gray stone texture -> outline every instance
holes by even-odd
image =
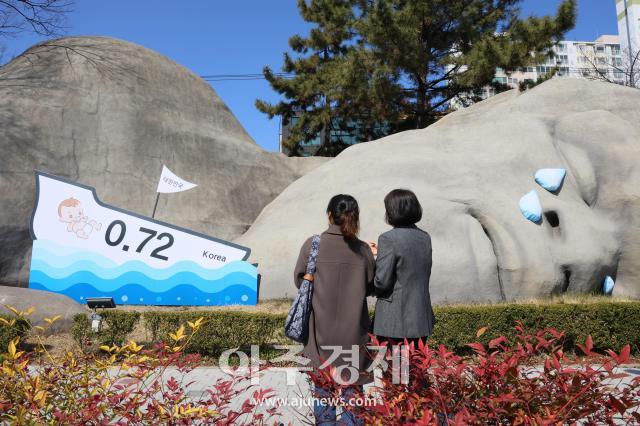
[[[157,53],[130,43],[103,37],[78,37],[58,40],[35,46],[0,69],[0,248],[0,283],[25,286],[28,279],[31,243],[28,226],[34,198],[34,168],[96,187],[98,195],[104,202],[142,214],[151,215],[156,195],[155,191],[162,165],[166,164],[176,174],[199,185],[195,190],[161,196],[156,217],[161,220],[228,240],[241,235],[250,225],[264,206],[294,180],[324,159],[290,159],[280,154],[266,152],[258,147],[210,86],[190,71]]]
[[[302,241],[326,227],[325,206],[332,195],[340,192],[353,194],[361,204],[362,239],[373,240],[386,229],[382,199],[391,188],[402,187],[416,191],[426,211],[421,226],[433,235],[433,269],[431,291],[434,303],[514,300],[570,291],[597,291],[607,273],[616,279],[614,295],[640,297],[640,91],[603,83],[568,79],[555,79],[525,93],[509,92],[448,116],[427,129],[406,132],[350,148],[335,159],[291,159],[259,148],[208,84],[183,67],[158,54],[130,43],[99,37],[66,38],[34,47],[0,69],[0,238],[0,283],[26,286],[31,242],[27,228],[34,198],[34,168],[95,186],[102,201],[143,214],[151,214],[157,181],[163,162],[179,175],[200,185],[192,191],[161,196],[157,219],[245,244],[253,249],[252,260],[260,263],[262,298],[293,296],[292,270]],[[569,171],[561,191],[554,195],[539,187],[532,178],[537,169],[564,167]],[[547,217],[538,225],[525,220],[518,209],[518,199],[531,189],[536,189]]]
[[[79,313],[90,313],[88,309],[64,295],[38,290],[14,287],[6,287],[4,286],[0,288],[0,312],[11,315],[13,314],[4,306],[10,306],[15,308],[20,311],[25,312],[32,308],[36,309],[26,318],[35,326],[39,325],[45,327],[46,334],[65,332],[70,331],[73,324],[73,316]],[[58,315],[61,317],[50,326],[44,320],[44,318],[51,318]]]
[[[326,228],[325,208],[332,194],[347,193],[357,197],[361,211],[361,239],[374,240],[389,227],[384,222],[383,196],[396,187],[415,190],[425,210],[420,226],[432,235],[433,250],[432,299],[435,303],[488,302],[534,298],[556,293],[599,291],[606,274],[616,278],[615,296],[640,297],[640,91],[606,83],[572,79],[554,79],[524,93],[508,92],[448,116],[426,129],[404,132],[373,142],[351,147],[337,157],[294,182],[264,209],[250,229],[237,241],[253,248],[252,260],[260,263],[262,299],[294,295],[292,272],[300,246],[307,237]],[[568,172],[563,187],[554,195],[535,184],[534,175],[539,168],[565,167]],[[545,217],[540,225],[524,219],[518,208],[518,199],[531,189],[538,191]]]

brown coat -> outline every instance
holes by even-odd
[[[324,346],[341,346],[343,350],[350,350],[354,345],[359,347],[357,355],[358,359],[352,362],[348,354],[341,356],[332,363],[333,366],[350,365],[357,366],[362,373],[368,365],[369,358],[364,347],[369,341],[368,335],[370,328],[366,296],[372,293],[375,274],[375,260],[368,245],[360,240],[346,241],[337,225],[330,225],[329,229],[322,233],[314,278],[314,290],[312,302],[312,311],[309,326],[309,338],[303,352],[311,361],[311,366],[318,367],[333,355],[333,349],[323,349]],[[303,244],[294,272],[295,287],[301,286],[306,269],[311,245],[311,237]],[[360,375],[359,385],[370,380],[366,375]]]

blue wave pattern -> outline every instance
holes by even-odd
[[[193,306],[212,306],[238,304],[252,305],[257,303],[257,268],[244,261],[232,262],[219,269],[206,269],[194,262],[186,261],[179,262],[167,268],[157,269],[139,261],[130,261],[118,266],[109,259],[93,253],[73,252],[58,250],[49,243],[34,240],[29,287],[64,294],[83,304],[87,297],[113,297],[117,304],[140,305]],[[66,253],[62,256],[53,253]]]
[[[179,285],[165,292],[159,293],[153,292],[134,284],[123,286],[114,291],[103,292],[86,283],[79,283],[59,292],[81,303],[85,303],[86,297],[113,297],[116,304],[125,305],[191,306],[253,305],[257,304],[257,292],[241,285],[231,286],[218,293],[207,293],[199,291],[188,285]],[[37,282],[30,282],[30,288],[50,291],[47,287]]]

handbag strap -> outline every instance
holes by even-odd
[[[316,269],[317,258],[319,250],[320,240],[320,235],[315,234],[317,235],[313,235],[312,239],[310,252],[307,265],[306,272],[308,274],[314,274]]]

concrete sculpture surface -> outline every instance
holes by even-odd
[[[360,202],[362,239],[373,240],[385,230],[383,197],[389,190],[400,187],[415,190],[425,210],[421,224],[433,237],[433,269],[431,291],[433,302],[493,302],[533,298],[566,292],[601,292],[607,275],[616,281],[613,294],[640,298],[640,91],[611,84],[575,79],[554,79],[524,93],[508,92],[450,115],[426,129],[405,132],[347,149],[341,155],[297,180],[265,208],[247,233],[236,241],[252,247],[252,260],[259,262],[263,278],[260,296],[267,298],[293,295],[292,268],[303,240],[326,227],[325,207],[332,194],[348,192]],[[566,178],[556,194],[545,190],[534,181],[535,172],[544,168],[566,169]],[[526,220],[518,209],[518,199],[533,189],[539,198],[543,214],[539,224]]]
[[[20,311],[25,312],[32,308],[35,310],[28,316],[29,321],[34,325],[45,326],[47,334],[69,331],[73,325],[73,317],[77,314],[90,312],[87,308],[64,295],[51,293],[52,292],[23,288],[2,286],[0,289],[0,313],[7,314],[11,313],[8,309],[4,309],[4,306],[10,306]],[[52,317],[60,314],[60,318],[50,326],[43,319]]]
[[[432,296],[435,303],[517,300],[565,292],[603,291],[604,282],[615,282],[614,295],[640,297],[640,153],[640,91],[609,84],[573,79],[554,79],[524,93],[509,92],[450,115],[426,129],[406,132],[350,148],[334,159],[293,159],[259,149],[210,86],[191,72],[159,54],[130,43],[103,37],[74,37],[35,46],[0,69],[0,234],[0,284],[27,286],[31,243],[28,226],[34,198],[34,168],[95,186],[104,201],[147,216],[153,207],[157,180],[163,164],[198,186],[193,190],[161,197],[157,219],[249,246],[262,274],[260,298],[291,297],[294,292],[291,273],[301,242],[326,226],[325,205],[334,193],[352,193],[361,204],[362,239],[373,240],[389,227],[384,223],[383,197],[389,190],[400,187],[415,190],[426,210],[420,226],[432,233],[434,260]],[[542,217],[537,223],[526,220],[518,208],[519,198],[533,190],[541,203]],[[541,169],[565,169],[566,175],[555,192],[546,190],[533,177]]]
[[[0,210],[0,283],[17,286],[27,286],[30,249],[28,226],[35,195],[34,168],[96,187],[104,201],[140,214],[150,215],[154,205],[156,187],[163,163],[175,172],[200,186],[192,191],[161,196],[156,219],[225,239],[237,237],[245,231],[266,204],[309,168],[324,161],[320,159],[290,159],[280,154],[265,152],[255,143],[210,86],[196,75],[167,58],[138,45],[104,37],[79,37],[50,41],[33,47],[0,69]]]

